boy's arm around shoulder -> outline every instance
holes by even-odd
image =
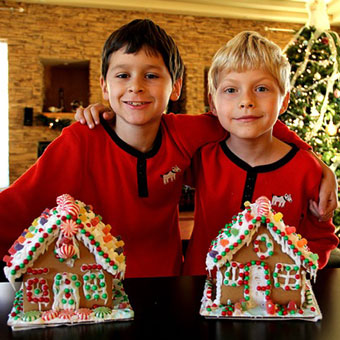
[[[331,219],[327,221],[320,221],[313,215],[308,211],[306,216],[301,223],[303,223],[305,231],[302,236],[308,240],[308,246],[313,253],[317,253],[319,257],[318,261],[319,265],[319,270],[323,268],[327,265],[330,255],[331,251],[337,247],[339,243],[339,239],[335,234],[335,227],[333,224]]]
[[[331,169],[325,164],[313,153],[310,145],[305,142],[294,132],[289,129],[285,124],[278,120],[275,125],[273,131],[274,136],[283,141],[288,143],[292,143],[301,149],[304,150],[310,151],[312,154],[318,161],[321,166],[322,170],[322,177],[321,184],[319,190],[319,199],[318,203],[312,200],[311,199],[310,205],[310,209],[315,216],[321,220],[325,221],[332,217],[335,209],[337,208],[337,181],[335,175]]]
[[[294,144],[299,148],[303,150],[310,150],[312,149],[310,145],[305,142],[294,132],[289,129],[284,123],[279,120],[278,119],[276,123],[274,126],[273,131],[273,135],[277,138],[284,142],[292,144]]]
[[[163,117],[170,134],[175,138],[177,144],[183,148],[188,153],[191,158],[194,152],[204,145],[211,142],[217,142],[226,137],[228,133],[221,126],[216,116],[210,113],[205,113],[197,115],[181,114],[167,114]]]
[[[335,227],[333,224],[331,218],[325,221],[321,221],[315,216],[307,208],[300,224],[299,234],[301,232],[302,236],[308,240],[308,246],[312,252],[317,253],[319,257],[319,269],[322,269],[328,262],[331,251],[337,247],[339,240],[335,233]],[[306,153],[305,162],[306,172],[303,183],[301,183],[306,194],[306,199],[309,200],[319,201],[319,189],[321,181],[322,171],[321,166],[314,157],[305,151],[300,151]]]
[[[0,256],[4,255],[12,244],[20,235],[24,228],[28,228],[34,219],[39,216],[45,208],[53,208],[56,204],[56,197],[61,194],[76,192],[81,181],[81,170],[79,146],[79,141],[74,133],[72,133],[73,128],[65,128],[62,134],[51,143],[46,149],[41,157],[22,175],[11,185],[6,189],[0,193],[0,229],[2,232],[2,236],[0,240]],[[78,180],[71,180],[74,178],[78,178]]]

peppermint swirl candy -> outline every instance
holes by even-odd
[[[74,198],[68,194],[64,194],[60,196],[56,199],[58,206],[57,208],[59,212],[65,212],[72,215],[77,216],[79,213],[80,209],[78,205],[75,202]]]
[[[270,200],[266,197],[265,196],[261,196],[254,202],[258,205],[257,210],[258,215],[263,216],[268,216],[271,208],[271,204]]]
[[[51,310],[43,312],[42,317],[43,320],[46,321],[50,321],[58,317],[59,315],[59,311],[54,310]]]
[[[110,315],[112,311],[111,310],[110,308],[106,307],[97,307],[94,311],[95,317],[103,319]]]
[[[39,311],[28,311],[23,314],[22,319],[25,322],[31,322],[36,320],[40,318],[41,314]]]
[[[78,226],[76,222],[73,220],[66,220],[65,222],[64,220],[60,226],[60,228],[63,234],[67,237],[71,237],[76,234],[77,234],[78,230]]]
[[[60,258],[65,259],[71,258],[72,257],[76,254],[76,250],[74,246],[72,245],[67,244],[63,244],[58,250],[57,248],[57,252]]]
[[[77,310],[76,313],[80,321],[81,320],[87,320],[89,319],[91,314],[92,314],[92,310],[91,310],[87,308],[81,308]]]
[[[66,310],[61,310],[59,316],[59,318],[65,320],[69,320],[71,319],[74,314],[75,316],[75,314],[73,310],[65,309]]]

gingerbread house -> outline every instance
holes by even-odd
[[[253,205],[247,202],[243,211],[233,218],[232,223],[228,224],[220,231],[218,236],[213,240],[206,259],[207,268],[209,273],[205,285],[200,313],[204,316],[216,318],[245,318],[276,319],[298,318],[314,321],[321,319],[321,314],[311,287],[309,278],[316,278],[318,266],[318,255],[311,252],[307,245],[307,240],[298,235],[294,227],[285,225],[280,212],[276,213],[271,207],[270,201],[265,197],[259,197]]]
[[[101,217],[93,212],[92,207],[65,194],[57,198],[57,206],[51,209],[47,209],[20,235],[4,258],[6,264],[4,271],[7,278],[14,287],[16,278],[22,281],[21,287],[16,293],[14,304],[9,316],[8,325],[15,329],[43,327],[47,325],[55,325],[98,322],[117,320],[129,320],[133,318],[133,312],[122,284],[125,271],[125,256],[123,250],[124,242],[118,237],[113,237],[110,232],[111,226],[102,222]]]

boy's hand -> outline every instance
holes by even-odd
[[[90,129],[94,128],[95,126],[100,124],[100,116],[101,116],[106,120],[110,121],[114,118],[114,114],[109,107],[107,107],[100,103],[95,103],[97,104],[92,104],[88,106],[85,108],[81,107],[77,108],[75,116],[75,120],[80,122],[82,124],[87,124]]]
[[[312,213],[321,221],[326,221],[333,217],[334,211],[338,206],[337,193],[338,192],[337,185],[337,180],[335,175],[331,169],[323,163],[321,161],[323,170],[323,177],[320,185],[319,200],[318,204],[314,201],[310,201],[309,207]]]

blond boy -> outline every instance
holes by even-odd
[[[242,32],[231,40],[216,53],[209,74],[209,89],[212,112],[217,115],[221,124],[230,134],[227,138],[219,143],[211,143],[201,149],[194,159],[194,171],[196,192],[195,223],[193,234],[188,249],[184,266],[184,274],[196,275],[205,273],[205,258],[211,240],[215,238],[219,230],[242,208],[245,201],[253,201],[258,197],[264,195],[271,199],[273,208],[277,208],[283,213],[286,223],[293,226],[307,239],[311,250],[319,255],[319,268],[326,266],[330,252],[339,244],[331,221],[321,222],[313,216],[308,208],[310,200],[318,202],[322,171],[320,164],[309,152],[283,142],[273,136],[273,127],[279,117],[287,108],[289,101],[289,85],[290,65],[278,46],[255,32]]]

